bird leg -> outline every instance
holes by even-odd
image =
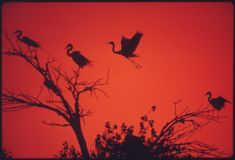
[[[130,62],[135,65],[136,68],[141,69],[143,67],[135,61],[133,59],[129,58]]]
[[[27,45],[28,49],[28,50],[32,55],[32,51],[29,45]]]
[[[28,44],[28,50],[31,54],[32,56],[34,52],[34,54],[37,54],[37,50],[35,49],[31,49],[31,48]]]
[[[78,67],[75,71],[72,67],[72,70],[75,75],[79,75],[80,69],[80,67]]]
[[[219,118],[219,112],[217,110],[217,118]]]
[[[129,58],[128,59],[137,69],[141,69],[143,67],[132,59],[130,58]]]
[[[217,117],[218,119],[219,115],[219,111],[213,108],[212,115],[214,117]],[[216,116],[214,115],[216,114]],[[216,113],[215,113],[215,112],[216,112]]]
[[[53,95],[49,89],[48,90],[48,94],[49,98],[48,96],[48,102],[49,102],[53,101]]]
[[[16,41],[18,46],[18,47],[21,52],[22,50],[22,49],[20,45],[18,40]]]
[[[38,95],[37,94],[37,98],[39,98],[43,89],[43,87],[42,85]]]

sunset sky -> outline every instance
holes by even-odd
[[[213,98],[220,95],[233,102],[233,4],[228,2],[212,3],[201,3],[197,2],[191,3],[170,2],[166,3],[155,2],[129,3],[97,3],[93,2],[87,3],[3,3],[2,8],[2,27],[10,36],[14,42],[16,37],[12,33],[17,29],[21,29],[25,35],[39,42],[43,49],[38,57],[45,60],[48,56],[57,58],[63,64],[63,69],[67,71],[78,66],[66,54],[65,46],[69,43],[73,44],[75,50],[79,50],[92,61],[92,65],[81,70],[81,80],[94,81],[100,78],[106,78],[109,67],[110,69],[109,84],[100,88],[107,93],[108,97],[98,93],[99,99],[85,94],[81,96],[80,103],[84,108],[92,110],[93,114],[85,119],[83,129],[89,149],[94,149],[94,142],[96,134],[103,133],[105,121],[120,124],[124,122],[129,125],[133,124],[138,126],[140,116],[146,113],[152,105],[157,105],[157,112],[151,116],[156,122],[158,132],[163,125],[174,117],[174,109],[173,102],[182,99],[177,109],[179,111],[189,106],[190,110],[196,110],[199,106],[208,104],[207,97],[203,95],[208,91],[212,92]],[[56,122],[64,122],[61,118],[47,110],[33,108],[16,112],[4,112],[2,117],[3,121],[2,133],[3,147],[11,151],[14,157],[50,157],[58,153],[65,140],[79,148],[74,134],[71,128],[45,126],[41,121]],[[43,82],[43,78],[20,58],[2,55],[2,79],[3,87],[12,88],[16,91],[21,91],[37,97]],[[221,120],[221,123],[211,123],[201,131],[197,132],[192,138],[215,146],[228,155],[233,155],[233,104],[227,104],[219,114],[227,117]],[[112,53],[112,47],[106,43],[113,40],[119,51],[121,36],[132,37],[136,31],[140,31],[144,34],[136,51],[139,56],[134,60],[144,68],[139,70],[123,57]],[[3,50],[10,49],[3,36]],[[44,87],[42,98],[48,96],[47,91]]]

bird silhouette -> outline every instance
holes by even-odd
[[[38,43],[35,41],[25,36],[22,37],[22,31],[20,30],[16,30],[18,31],[14,32],[16,35],[18,40],[26,44],[29,48],[32,47],[36,49],[39,48],[41,48],[39,44],[40,43]]]
[[[231,102],[224,98],[220,96],[216,98],[211,98],[212,96],[211,92],[209,90],[205,95],[209,96],[208,97],[208,101],[212,106],[213,107],[217,110],[222,110],[220,109],[224,108],[224,106],[225,102],[230,103],[231,103]]]
[[[82,55],[80,51],[74,51],[71,53],[70,53],[73,49],[73,45],[69,43],[66,47],[67,51],[68,52],[66,52],[68,56],[72,57],[73,61],[77,64],[78,64],[79,67],[82,68],[90,63],[90,60],[89,60],[85,57]]]
[[[121,50],[117,51],[115,49],[115,45],[113,41],[112,41],[108,43],[112,45],[112,49],[113,53],[121,55],[128,59],[136,68],[142,68],[142,66],[137,63],[132,59],[130,58],[134,58],[139,56],[134,53],[143,35],[141,32],[136,32],[134,36],[130,39],[126,38],[127,37],[122,36],[121,43]]]

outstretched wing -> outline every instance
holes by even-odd
[[[121,44],[121,50],[126,50],[126,48],[127,48],[130,41],[131,40],[127,38],[123,36],[122,35]]]
[[[134,36],[131,38],[129,44],[128,42],[128,47],[126,47],[126,49],[128,52],[133,53],[136,49],[139,43],[141,38],[142,38],[143,34],[140,32],[136,32]]]

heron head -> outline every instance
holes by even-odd
[[[205,96],[210,95],[211,95],[211,92],[209,91],[205,93]]]
[[[68,43],[65,48],[65,49],[72,48],[74,46],[70,43]]]
[[[22,35],[22,31],[21,30],[17,30],[12,34]]]
[[[113,45],[115,43],[112,41],[106,43]]]

